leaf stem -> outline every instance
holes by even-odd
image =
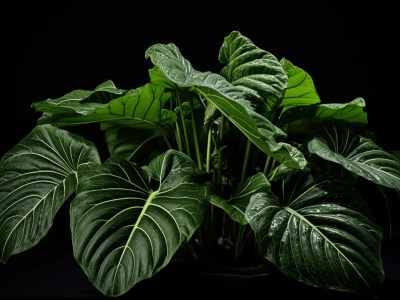
[[[175,122],[176,126],[176,131],[175,133],[177,142],[178,150],[181,152],[183,152],[183,148],[181,136],[180,129],[178,123],[179,122]]]
[[[210,169],[211,151],[211,146],[212,130],[211,125],[208,130],[207,143],[206,160],[206,172],[209,173],[210,173]]]
[[[235,244],[234,257],[235,262],[238,262],[240,258],[244,245],[244,240],[246,225],[237,224],[239,228],[238,227],[238,231]]]
[[[224,134],[225,118],[225,117],[222,113],[221,118],[221,120],[219,128],[219,145],[218,154],[217,177],[217,181],[218,185],[221,185],[222,177],[222,157],[221,146]]]
[[[193,107],[192,100],[191,98],[189,101],[192,122],[192,126],[194,141],[196,154],[197,162],[199,170],[202,170],[202,165],[200,149],[199,145],[198,138],[196,123]]]
[[[185,117],[184,117],[182,104],[178,93],[177,95],[177,99],[179,107],[180,114],[182,125],[183,130],[186,149],[187,155],[192,158],[191,155],[189,140],[188,136],[187,129],[185,121]]]
[[[272,157],[268,156],[265,163],[263,171],[263,174],[266,175],[268,174],[269,166],[270,166],[271,158]]]
[[[243,166],[242,170],[241,181],[239,182],[243,183],[245,179],[247,174],[248,162],[250,154],[251,144],[251,143],[250,139],[247,139],[246,148],[245,153]]]
[[[161,129],[162,137],[163,135],[164,140],[166,143],[169,149],[172,149],[173,148],[164,130],[165,129]]]

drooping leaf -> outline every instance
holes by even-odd
[[[319,104],[307,105],[292,107],[282,112],[278,122],[278,126],[288,133],[308,133],[311,131],[315,130],[324,125],[325,122],[332,120],[340,120],[360,127],[367,125],[367,114],[364,110],[365,102],[362,98],[357,98],[347,103],[339,103]]]
[[[270,188],[270,184],[263,173],[257,173],[249,178],[234,191],[232,195],[228,200],[222,198],[217,195],[212,195],[209,200],[209,202],[222,209],[229,215],[231,219],[243,225],[249,223],[245,217],[245,211],[248,204],[252,195],[264,190],[268,190]]]
[[[245,97],[257,107],[256,111],[267,117],[274,112],[281,102],[287,85],[287,76],[282,66],[275,56],[269,52],[259,48],[248,38],[242,35],[237,31],[232,31],[230,35],[225,38],[222,46],[219,52],[219,61],[227,65],[221,70],[221,74],[232,84],[241,88],[245,93]]]
[[[173,44],[155,44],[146,50],[146,58],[150,57],[153,63],[158,66],[167,78],[183,88],[190,88],[202,97],[215,105],[233,124],[261,150],[281,162],[289,162],[294,168],[304,168],[306,161],[301,153],[293,147],[287,149],[286,144],[280,144],[274,139],[279,136],[285,136],[284,132],[274,125],[266,118],[255,112],[250,102],[245,99],[245,95],[241,88],[231,85],[225,78],[220,75],[209,72],[203,72],[196,71],[186,59],[181,54],[178,48]]]
[[[197,167],[187,156],[173,149],[155,158],[146,168],[140,168],[136,165],[120,158],[111,159],[102,166],[87,174],[78,187],[77,194],[71,205],[71,222],[74,256],[94,285],[103,293],[110,296],[122,295],[140,281],[150,277],[162,269],[170,260],[181,244],[189,239],[201,223],[206,206],[206,185],[199,181]]]
[[[400,163],[399,159],[390,153],[384,150],[377,145],[370,139],[352,133],[349,129],[336,126],[326,127],[319,135],[308,142],[308,148],[310,152],[315,154],[326,160],[340,164],[344,168],[360,176],[377,184],[398,190],[400,190]]]
[[[284,141],[280,142],[276,142],[276,137],[284,135],[282,131],[277,127],[271,123],[265,118],[258,114],[252,114],[253,119],[255,120],[258,131],[262,137],[263,140],[268,144],[268,148],[264,148],[264,152],[272,157],[281,163],[281,166],[285,166],[297,169],[303,169],[307,166],[307,162],[303,154],[299,149],[292,145]],[[248,139],[252,140],[251,138]]]
[[[311,76],[306,72],[302,69],[294,65],[288,60],[284,58],[285,59],[281,59],[281,63],[288,77],[288,81],[284,96],[280,106],[284,107],[287,106],[293,106],[308,105],[313,104],[320,103],[320,98],[317,92],[313,81]]]
[[[0,163],[0,262],[6,262],[11,255],[22,252],[36,245],[47,233],[58,210],[65,201],[76,189],[78,174],[81,170],[85,170],[100,164],[99,154],[92,143],[78,136],[47,124],[37,126],[23,139],[3,156]]]
[[[144,128],[157,130],[161,123],[170,122],[174,122],[176,117],[174,113],[163,108],[164,105],[170,96],[170,93],[165,93],[162,86],[149,83],[135,90],[124,91],[120,90],[112,94],[106,93],[101,89],[93,92],[85,91],[75,91],[55,100],[50,99],[42,102],[37,102],[32,105],[36,110],[44,112],[43,117],[39,119],[39,124],[50,123],[60,127],[80,125],[89,123],[100,122],[113,123],[140,129]]]
[[[43,112],[43,115],[38,120],[38,124],[53,123],[59,126],[66,126],[70,124],[67,122],[60,122],[59,119],[63,117],[67,119],[73,116],[87,116],[93,113],[98,108],[105,108],[110,101],[125,95],[128,91],[116,88],[113,82],[109,80],[97,86],[93,91],[85,90],[75,90],[57,99],[48,99],[44,101],[34,102],[32,103],[32,107],[39,112]]]
[[[230,83],[222,76],[218,74],[210,72],[200,72],[194,69],[190,62],[183,57],[178,47],[172,43],[168,44],[155,44],[151,46],[146,50],[145,55],[146,58],[150,58],[152,62],[164,75],[167,79],[175,84],[179,87],[189,89],[198,86],[210,87],[215,89],[227,97],[242,105],[245,110],[254,111],[250,101],[246,100],[244,91],[238,87],[234,86]]]
[[[380,287],[383,281],[384,273],[380,253],[382,237],[381,229],[368,218],[370,215],[358,191],[343,178],[333,174],[308,175],[295,172],[293,176],[288,177],[280,193],[275,193],[271,191],[258,193],[252,197],[246,211],[246,217],[255,233],[261,253],[268,259],[284,274],[297,280],[316,287],[361,293],[370,293]]]

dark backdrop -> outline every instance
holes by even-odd
[[[261,48],[271,52],[279,58],[286,57],[294,64],[306,70],[313,78],[322,102],[347,102],[362,96],[366,101],[370,129],[378,134],[378,143],[387,150],[399,149],[398,85],[400,81],[399,15],[391,1],[323,1],[252,1],[226,2],[186,1],[176,3],[172,1],[114,1],[109,2],[59,1],[16,1],[0,6],[0,73],[0,104],[1,156],[31,130],[39,116],[30,106],[31,102],[59,97],[75,89],[93,89],[99,84],[110,79],[120,88],[127,89],[139,87],[147,82],[150,63],[145,60],[144,53],[151,44],[174,42],[196,70],[219,72],[218,52],[224,38],[233,30],[238,30]],[[0,267],[0,291],[16,294],[75,297],[96,294],[72,258],[69,235],[67,204],[60,211],[50,232],[40,244],[27,252],[13,256],[7,264]],[[95,139],[101,137],[88,126],[87,133]]]

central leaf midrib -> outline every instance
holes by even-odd
[[[116,277],[118,273],[118,270],[121,265],[122,257],[123,259],[126,249],[127,249],[130,242],[141,221],[141,220],[144,216],[145,215],[148,208],[151,204],[154,198],[159,194],[160,190],[159,188],[158,190],[149,192],[149,196],[139,216],[138,217],[136,222],[124,246],[124,248],[122,252],[114,273],[113,284],[113,291],[114,289],[114,285],[116,281]]]
[[[330,244],[331,244],[334,249],[350,264],[359,276],[364,281],[367,286],[369,286],[368,284],[358,270],[350,260],[337,248],[335,244],[328,239],[318,228],[318,227],[313,224],[306,218],[305,217],[289,207],[284,207],[283,209],[296,216],[302,221],[306,223],[310,226],[321,235],[324,239],[326,241]]]

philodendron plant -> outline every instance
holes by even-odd
[[[382,149],[368,129],[364,99],[357,98],[345,103],[322,103],[309,74],[285,58],[279,60],[272,54],[260,48],[238,31],[233,31],[224,40],[217,57],[223,66],[219,73],[197,71],[173,43],[151,45],[144,54],[154,64],[149,71],[149,83],[131,90],[118,89],[111,81],[104,82],[91,91],[77,89],[59,98],[33,102],[32,107],[41,114],[35,127],[16,145],[3,155],[0,167],[0,259],[5,263],[11,255],[25,251],[36,245],[48,232],[61,205],[70,205],[70,225],[74,257],[94,286],[106,296],[124,295],[137,283],[154,275],[168,265],[179,249],[188,249],[199,260],[203,257],[248,264],[269,261],[286,276],[315,287],[359,293],[373,293],[382,286],[384,278],[381,250],[384,230],[365,197],[366,186],[381,191],[383,206],[389,190],[396,193],[400,190],[400,161],[397,153]],[[88,123],[98,123],[105,140],[94,141],[77,132]],[[103,141],[107,159],[101,159],[99,147]]]

